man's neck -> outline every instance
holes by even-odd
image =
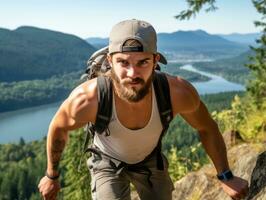
[[[151,104],[152,98],[151,99],[152,95],[152,87],[150,87],[149,92],[144,97],[144,98],[136,102],[131,101],[127,101],[127,100],[121,98],[117,93],[118,92],[114,92],[116,102],[119,104],[123,104],[122,105],[133,109],[144,108],[142,107],[150,104]]]

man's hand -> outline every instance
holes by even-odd
[[[233,199],[235,200],[243,198],[247,195],[249,189],[248,186],[248,181],[245,180],[239,177],[234,176],[233,178],[227,181],[221,181],[223,190]]]
[[[40,181],[39,186],[38,184],[39,191],[41,194],[44,200],[56,200],[57,194],[58,193],[60,189],[60,185],[59,180],[54,180],[50,179],[46,176],[44,176]]]

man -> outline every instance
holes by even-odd
[[[98,153],[92,155],[88,162],[92,178],[91,187],[93,199],[130,199],[130,182],[134,185],[141,199],[145,200],[154,199],[162,199],[167,200],[172,198],[173,183],[170,179],[167,169],[168,165],[166,158],[162,155],[163,168],[159,169],[158,164],[158,155],[152,152],[156,148],[163,127],[160,120],[154,88],[152,82],[156,65],[162,59],[157,51],[157,42],[155,30],[149,23],[137,20],[126,20],[114,26],[110,35],[108,60],[111,67],[110,75],[113,86],[113,108],[112,119],[108,127],[110,135],[96,134],[93,141]],[[200,100],[198,93],[192,85],[179,77],[167,75],[167,80],[169,85],[173,116],[180,114],[191,126],[198,130],[202,144],[213,162],[221,180],[221,184],[225,192],[234,199],[240,199],[248,192],[248,181],[232,175],[227,160],[225,144],[216,124],[210,116],[205,106]],[[47,170],[46,174],[39,183],[39,189],[44,199],[55,199],[60,187],[58,180],[59,175],[58,168],[60,158],[68,138],[67,131],[82,127],[89,122],[95,123],[98,108],[97,85],[96,79],[92,79],[78,86],[63,103],[55,115],[49,127],[47,142]]]

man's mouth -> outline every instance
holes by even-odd
[[[128,84],[129,85],[133,85],[142,84],[144,81],[142,79],[139,78],[133,79],[125,81],[126,86]]]

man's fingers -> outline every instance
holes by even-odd
[[[55,188],[51,190],[49,187],[48,189],[42,190],[40,192],[42,196],[45,200],[51,200],[55,198],[56,197],[59,190],[59,188]]]
[[[241,191],[237,192],[233,195],[232,194],[232,199],[235,200],[239,200],[244,198],[244,196],[245,198],[248,193],[249,189],[250,188],[243,188]]]
[[[249,191],[249,187],[248,186],[242,190],[241,194],[241,198],[242,198],[246,197]]]

